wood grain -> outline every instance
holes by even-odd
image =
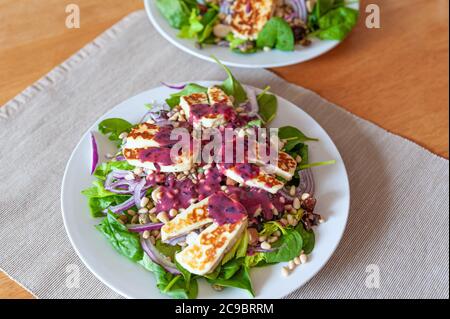
[[[373,122],[392,132],[410,139],[441,156],[448,157],[449,121],[448,113],[449,93],[449,49],[448,38],[449,0],[362,0],[362,16],[358,26],[345,42],[328,54],[306,63],[273,70],[278,74],[289,81],[313,90],[349,111]],[[0,0],[0,106],[6,102],[129,13],[144,7],[141,0]],[[33,298],[28,292],[0,272],[0,298]],[[366,29],[364,8],[370,3],[378,4],[381,9],[381,29]],[[65,6],[71,3],[79,4],[81,14],[81,29],[67,29],[65,25]]]

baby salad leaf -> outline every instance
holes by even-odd
[[[198,13],[198,9],[192,9],[192,11],[188,21],[190,22],[186,25],[182,26],[181,30],[178,35],[181,38],[185,38],[192,39],[196,37],[198,33],[202,31],[204,29],[204,25],[200,22],[201,18]]]
[[[335,40],[342,41],[350,32],[356,24],[358,19],[359,13],[357,10],[351,8],[345,7],[340,7],[330,11],[326,14],[319,18],[318,22],[319,30],[318,30],[312,34],[323,40]]]
[[[275,117],[277,112],[278,106],[278,104],[276,96],[265,92],[262,93],[257,96],[257,101],[259,108],[259,114],[262,119],[266,124],[272,121]]]
[[[94,173],[94,176],[100,179],[105,180],[107,175],[112,171],[115,170],[132,170],[135,168],[132,164],[131,166],[127,161],[117,161],[113,162],[111,161],[109,162],[103,163],[97,167]]]
[[[104,189],[103,183],[99,180],[93,181],[93,186],[84,190],[80,193],[87,197],[90,213],[93,218],[104,217],[103,211],[112,205],[114,206],[124,202],[125,201],[130,198],[131,195],[121,195],[110,192]]]
[[[303,241],[303,245],[302,250],[303,250],[305,254],[309,254],[313,251],[315,244],[315,235],[313,230],[309,230],[309,231],[305,229],[303,224],[299,223],[295,228],[295,230],[299,232],[301,236]]]
[[[302,238],[299,232],[293,229],[285,229],[285,231],[278,241],[271,246],[274,248],[276,248],[276,250],[272,252],[264,253],[265,262],[270,263],[287,262],[293,259],[299,255],[302,249],[303,242]]]
[[[171,260],[174,260],[175,254],[181,250],[181,247],[178,245],[171,245],[163,243],[161,240],[157,240],[155,244],[155,246],[159,252],[163,254],[163,255],[171,258]]]
[[[117,142],[121,142],[119,135],[124,132],[128,132],[132,129],[133,125],[127,121],[119,118],[112,118],[104,120],[98,124],[98,129],[101,133],[105,135],[109,135],[109,140]]]
[[[190,278],[188,285],[183,276],[183,279],[180,275],[176,276],[169,273],[163,268],[159,265],[155,263],[149,258],[147,254],[144,254],[142,259],[138,263],[146,269],[154,274],[156,280],[157,286],[161,293],[165,294],[173,298],[180,299],[193,299],[197,297],[198,293],[198,285],[196,279]]]
[[[246,290],[254,297],[255,295],[252,286],[251,279],[249,273],[249,269],[246,265],[242,265],[239,270],[235,272],[233,276],[230,278],[225,278],[225,274],[227,274],[227,277],[229,276],[229,272],[223,272],[222,269],[218,277],[214,279],[207,279],[208,282],[212,284],[221,286],[226,287],[232,287]],[[230,270],[235,271],[237,266],[233,263],[232,267],[230,266]]]
[[[295,47],[295,40],[293,31],[290,25],[283,19],[279,17],[273,17],[268,21],[259,34],[257,40],[257,47],[261,49],[265,47],[275,48],[282,51],[293,51]]]
[[[191,11],[188,5],[185,1],[179,0],[156,0],[156,5],[161,13],[166,19],[173,28],[179,29],[184,25],[188,24]]]
[[[278,135],[281,140],[286,140],[287,142],[291,141],[295,141],[299,143],[303,143],[309,141],[318,141],[318,139],[309,137],[307,136],[297,128],[290,126],[285,126],[280,128],[279,127]]]
[[[235,103],[237,105],[247,101],[247,95],[245,90],[239,81],[237,81],[231,72],[229,68],[222,64],[218,59],[213,56],[213,58],[219,65],[223,67],[226,72],[228,76],[228,77],[222,84],[222,88],[226,94],[234,97]]]
[[[166,103],[172,108],[179,104],[180,102],[180,97],[189,95],[195,93],[205,93],[207,92],[207,88],[197,84],[193,83],[190,83],[186,85],[186,86],[182,91],[172,94],[171,94],[170,98],[166,99]]]
[[[219,12],[218,10],[214,8],[210,8],[203,16],[200,22],[203,26],[203,28],[202,32],[198,34],[198,41],[199,43],[203,43],[208,40],[211,36],[213,31],[214,26],[218,18],[218,14]]]
[[[247,255],[244,260],[244,265],[249,268],[261,266],[266,264],[265,262],[265,258],[263,253],[255,253],[252,255]]]
[[[116,218],[112,213],[108,213],[106,218],[98,225],[96,227],[108,240],[111,244],[119,253],[133,261],[137,262],[143,258],[143,250],[140,243],[139,235],[135,233],[129,232],[126,226],[118,222]]]

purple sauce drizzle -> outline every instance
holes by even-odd
[[[228,224],[233,224],[239,221],[244,218],[247,214],[245,208],[238,202],[231,199],[222,192],[212,195],[209,199],[208,210],[209,214],[219,225]]]
[[[143,161],[141,162],[146,162],[146,161],[155,163],[167,166],[168,165],[172,165],[173,162],[172,162],[170,154],[171,150],[170,148],[150,147],[152,148],[147,148],[140,151],[138,155],[139,160]]]

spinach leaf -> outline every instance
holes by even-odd
[[[104,120],[98,124],[98,129],[101,133],[105,135],[109,135],[109,140],[117,142],[120,144],[122,141],[119,137],[120,134],[124,132],[128,132],[132,129],[133,125],[127,121],[119,118],[112,118]]]
[[[231,287],[243,289],[247,291],[254,297],[255,295],[252,286],[251,279],[249,273],[249,269],[246,265],[242,265],[242,266],[231,278],[227,279],[224,276],[224,274],[221,270],[221,274],[217,278],[213,279],[207,279],[208,282],[212,284],[221,286],[226,287]]]
[[[181,0],[156,0],[156,6],[172,27],[179,29],[184,25],[188,24],[189,20],[189,16],[191,12],[190,8],[186,2]]]
[[[345,7],[340,7],[330,11],[318,20],[318,25],[319,29],[312,34],[323,40],[335,40],[342,41],[350,32],[356,24],[358,19],[359,13],[358,11],[351,8]]]
[[[157,286],[161,293],[165,294],[173,298],[180,299],[193,299],[197,297],[198,293],[198,284],[196,279],[190,278],[189,283],[187,285],[185,278],[179,275],[175,276],[169,273],[163,268],[159,265],[155,263],[149,258],[147,254],[144,254],[142,259],[138,263],[146,269],[154,274],[156,280]]]
[[[226,94],[234,97],[234,101],[235,105],[238,105],[248,100],[247,99],[247,94],[245,90],[239,81],[237,81],[231,72],[229,68],[222,64],[217,58],[213,57],[213,58],[219,65],[223,67],[226,72],[228,76],[228,78],[223,82],[221,87]]]
[[[297,128],[290,126],[285,126],[280,128],[279,127],[278,135],[281,140],[286,140],[287,142],[291,141],[295,141],[299,143],[303,143],[309,141],[318,141],[318,139],[309,137],[307,136]]]
[[[110,192],[105,189],[102,182],[99,180],[93,181],[93,186],[84,190],[81,192],[87,199],[90,212],[91,216],[95,218],[104,216],[103,211],[112,205],[117,205],[129,199],[131,195],[121,195]]]
[[[272,252],[264,253],[264,257],[266,262],[270,263],[287,262],[293,259],[299,255],[302,249],[303,242],[300,233],[293,229],[285,229],[284,233],[277,242],[271,247],[278,249]]]
[[[181,30],[178,35],[181,38],[185,38],[192,39],[196,37],[198,33],[202,31],[204,29],[204,25],[200,22],[201,18],[198,13],[198,9],[192,9],[188,22],[189,23],[183,26],[182,26]]]
[[[258,127],[262,127],[262,123],[261,119],[256,119],[254,120],[253,120],[247,123],[245,127],[246,128]]]
[[[221,267],[221,270],[219,276],[227,280],[233,277],[241,267],[243,263],[244,259],[240,258],[241,259],[234,259],[228,262]]]
[[[262,48],[266,47],[275,48],[282,51],[293,51],[295,47],[295,40],[293,31],[290,25],[283,19],[279,17],[273,17],[268,21],[259,34],[256,43],[258,48]]]
[[[302,238],[303,242],[303,246],[302,248],[305,254],[309,254],[313,251],[315,244],[315,235],[313,230],[309,230],[309,231],[305,229],[303,224],[300,222],[295,228],[295,230],[299,232]]]
[[[249,242],[249,234],[247,230],[246,230],[243,235],[240,241],[236,251],[236,258],[241,258],[246,256]]]
[[[208,39],[209,39],[212,34],[214,26],[218,18],[218,13],[219,13],[217,9],[211,8],[204,14],[200,22],[203,26],[203,29],[201,33],[199,33],[198,37],[198,41],[199,43],[203,43]]]
[[[161,252],[163,255],[171,258],[171,260],[174,260],[175,256],[175,254],[181,250],[181,247],[178,245],[171,245],[164,243],[160,240],[157,240],[155,244],[155,246],[159,252]]]
[[[105,180],[107,175],[112,171],[115,170],[132,170],[135,168],[132,164],[131,166],[127,161],[112,161],[104,163],[103,163],[97,167],[93,175],[98,178],[102,180]]]
[[[265,265],[265,258],[263,253],[256,253],[252,255],[247,255],[244,260],[244,265],[249,268],[254,267],[259,267],[257,266]]]
[[[118,222],[115,215],[108,213],[106,218],[98,225],[96,227],[108,240],[112,245],[119,253],[133,261],[137,262],[143,258],[143,250],[140,243],[139,235],[135,233],[129,232],[126,226]]]
[[[225,264],[229,261],[235,257],[236,253],[237,250],[240,244],[243,239],[243,236],[241,236],[241,237],[233,246],[224,256],[221,263],[223,265]]]
[[[207,92],[207,88],[194,83],[189,83],[191,84],[187,84],[183,90],[179,92],[172,94],[171,94],[170,98],[166,99],[166,103],[172,108],[179,104],[180,102],[180,97],[189,95],[195,93],[205,93]]]
[[[259,107],[259,114],[262,119],[266,124],[272,121],[275,117],[277,113],[278,106],[278,102],[276,96],[268,93],[262,92],[264,93],[259,94],[257,98],[257,102]]]

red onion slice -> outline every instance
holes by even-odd
[[[138,207],[136,208],[141,208],[141,201],[143,194],[143,189],[146,183],[146,179],[144,178],[142,178],[135,187],[134,189],[134,193],[133,197],[135,202],[135,205]]]
[[[114,212],[112,213],[122,214],[122,212],[131,208],[135,205],[135,202],[133,197],[130,197],[128,200],[118,205],[114,206],[110,206],[108,209],[104,210],[105,215],[108,211]]]
[[[134,225],[127,225],[128,230],[131,232],[143,232],[148,230],[149,231],[162,229],[160,228],[165,224],[161,223],[149,223],[145,224],[141,224],[143,225],[138,224]]]
[[[94,173],[98,164],[98,160],[99,160],[97,143],[95,137],[93,133],[91,131],[91,137],[92,155],[91,171],[91,175]]]
[[[248,116],[252,117],[256,115],[258,113],[259,109],[257,100],[256,91],[251,87],[246,86],[245,89],[247,94],[248,100],[249,111],[248,112]]]
[[[161,84],[169,88],[179,90],[183,90],[186,86],[186,84],[180,85],[176,85],[170,84],[163,82],[161,82]]]
[[[150,240],[146,239],[144,239],[141,235],[141,245],[146,254],[147,254],[152,261],[158,264],[171,274],[178,275],[182,273],[177,269],[175,264],[167,259],[165,256],[163,256],[151,242]]]

